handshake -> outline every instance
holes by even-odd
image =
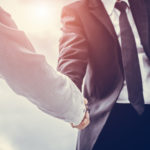
[[[84,103],[86,107],[85,115],[83,119],[79,125],[73,125],[73,123],[71,123],[71,126],[74,128],[78,128],[76,129],[82,130],[88,126],[90,122],[90,118],[88,108],[88,103],[87,99],[84,99]]]
[[[34,48],[23,31],[18,30],[16,25],[14,21],[12,20],[10,15],[1,8],[0,9],[0,18],[3,18],[0,21],[0,54],[0,75],[7,83],[14,92],[25,97],[43,111],[48,114],[71,123],[72,128],[83,129],[90,123],[89,114],[87,106],[87,100],[85,99],[83,105],[83,97],[80,91],[70,79],[66,76],[58,72],[51,67],[47,62],[44,56],[40,54],[37,54]],[[84,113],[85,108],[86,106],[86,110]]]

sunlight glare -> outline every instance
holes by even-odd
[[[27,11],[25,15],[24,22],[26,19],[26,23],[25,21],[24,26],[26,31],[31,31],[32,33],[35,32],[40,32],[45,29],[48,28],[53,25],[56,21],[56,15],[55,15],[57,10],[56,9],[52,4],[48,3],[40,2],[42,3],[34,3],[29,5],[27,9]]]
[[[31,7],[33,7],[32,10],[32,14],[34,18],[35,16],[35,19],[38,19],[40,21],[44,20],[45,22],[45,19],[48,19],[50,15],[50,11],[48,5],[47,5],[43,3],[44,4],[38,4],[34,6]]]

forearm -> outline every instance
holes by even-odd
[[[81,92],[79,90],[73,82],[66,76],[59,73],[54,70],[52,70],[54,76],[51,75],[52,79],[51,83],[50,84],[51,91],[50,91],[47,93],[51,95],[46,97],[51,97],[51,100],[48,99],[48,101],[42,102],[40,106],[41,109],[44,108],[43,111],[47,112],[47,113],[64,120],[66,121],[77,125],[80,124],[80,123],[84,117],[85,113],[85,108],[84,99]]]
[[[0,25],[0,32],[1,30],[0,39],[0,73],[12,89],[17,93],[26,97],[33,103],[39,107],[40,109],[53,116],[67,121],[76,124],[80,123],[85,113],[84,112],[85,107],[83,103],[83,99],[82,95],[77,88],[71,81],[71,80],[56,71],[49,65],[47,63],[44,56],[35,53],[33,48],[30,42],[27,38],[24,33],[16,29],[13,29],[1,24]]]
[[[31,56],[33,57],[28,56],[27,62],[25,61],[25,57],[20,59],[15,58],[12,60],[11,56],[11,52],[10,55],[7,55],[7,62],[2,59],[0,59],[0,73],[12,89],[18,94],[24,96],[42,110],[47,113],[53,116],[75,124],[79,124],[82,120],[85,114],[85,106],[83,102],[84,99],[83,99],[82,95],[78,89],[69,78],[55,71],[51,66],[46,63],[45,64],[45,59],[39,55],[35,54]],[[31,62],[29,59],[30,57],[32,60]],[[36,58],[34,57],[40,57],[38,58],[34,59]],[[4,54],[3,57],[4,58]]]

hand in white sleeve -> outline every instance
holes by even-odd
[[[16,93],[24,96],[42,110],[47,113],[55,117],[62,119],[75,125],[80,124],[84,117],[86,108],[85,109],[84,99],[82,95],[78,89],[72,81],[67,77],[59,73],[52,68],[46,61],[44,56],[36,53],[32,45],[28,39],[22,31],[20,31],[13,27],[5,25],[2,23],[0,23],[0,75],[5,79],[8,84]],[[9,14],[7,19],[9,21]]]

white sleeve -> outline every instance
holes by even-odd
[[[0,23],[0,73],[12,89],[18,94],[25,96],[29,100],[36,105],[42,110],[47,113],[53,116],[64,120],[68,122],[73,123],[76,125],[81,122],[85,114],[85,106],[83,100],[84,100],[82,95],[78,89],[71,80],[67,77],[59,73],[50,66],[46,61],[44,56],[39,54],[35,53],[31,44],[28,40],[24,33],[15,29],[8,28]]]

